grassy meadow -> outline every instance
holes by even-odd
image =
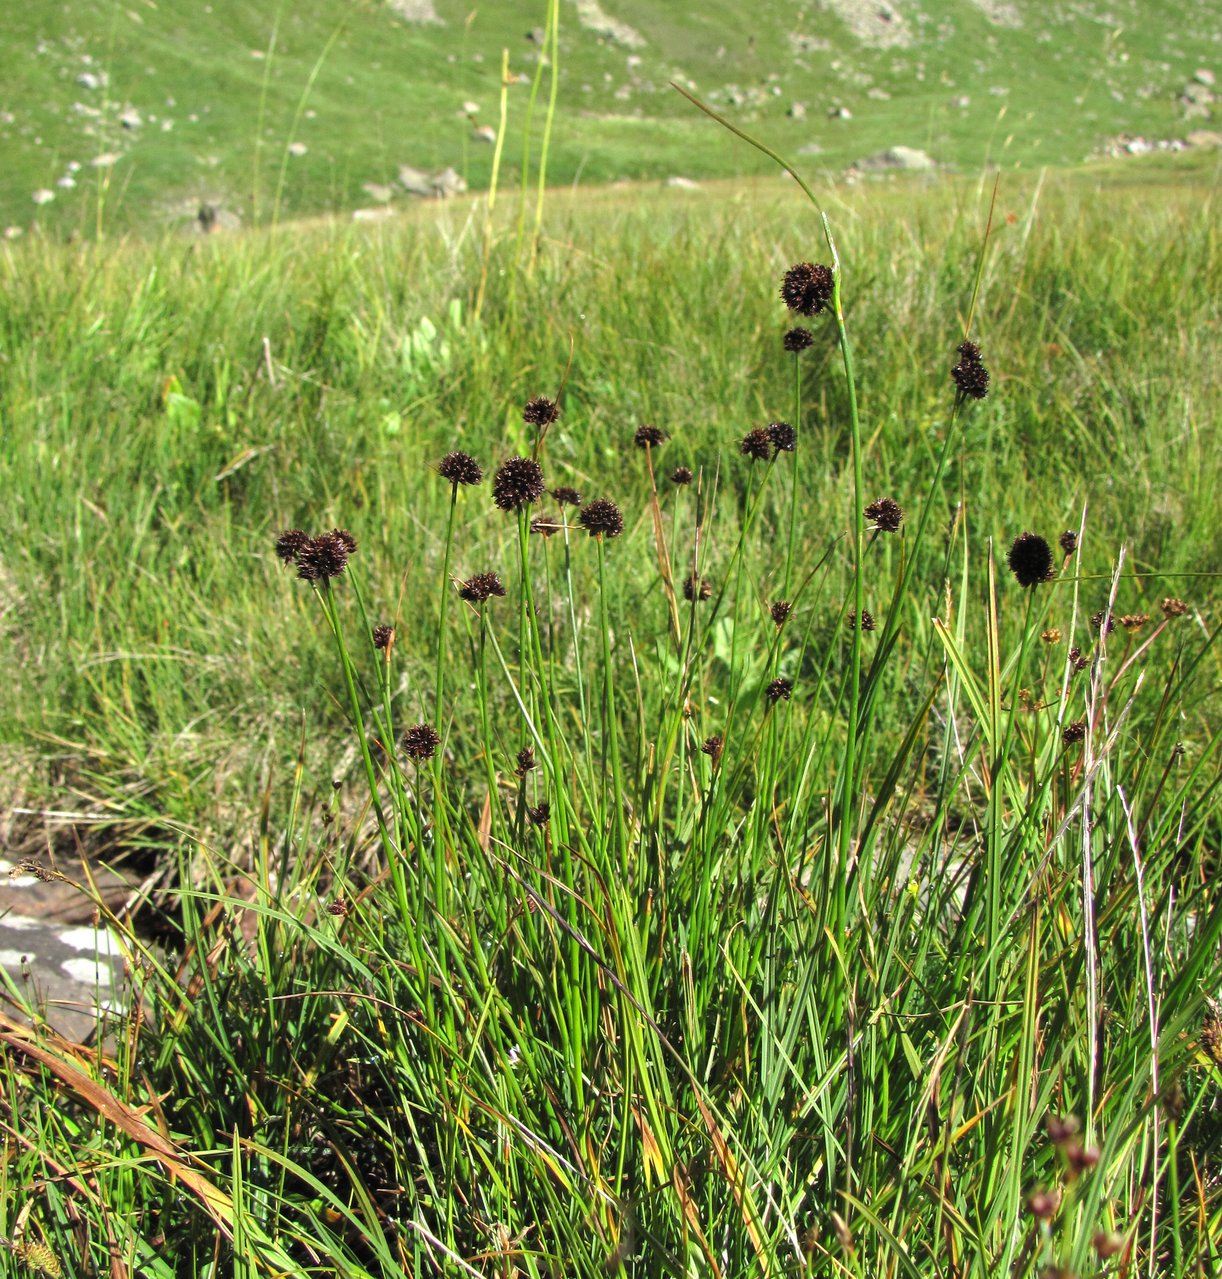
[[[148,878],[135,920],[113,919],[127,946],[128,1002],[91,1046],[3,1022],[0,1274],[660,1276],[1211,1276],[1222,1263],[1222,900],[1219,896],[1219,425],[1222,420],[1222,257],[1215,159],[1004,178],[990,219],[992,180],[817,188],[839,258],[834,294],[815,316],[788,313],[778,294],[788,267],[833,261],[815,208],[775,174],[692,192],[551,192],[537,242],[514,202],[455,201],[372,226],[323,221],[229,237],[99,244],[23,240],[0,253],[0,411],[4,424],[0,629],[12,677],[0,686],[6,781],[23,808],[86,814],[74,827],[48,821],[41,873],[81,880],[77,843]],[[989,370],[987,398],[957,394],[951,371],[968,330]],[[455,451],[474,455],[482,483],[449,482]],[[277,539],[297,528],[314,548],[277,556]]]

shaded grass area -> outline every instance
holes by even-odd
[[[153,948],[123,919],[130,1013],[111,1012],[105,1050],[0,1020],[7,1157],[0,1165],[0,1265],[150,1274],[901,1275],[1212,1275],[1219,1265],[1222,909],[1217,893],[1219,242],[1207,173],[1157,194],[1063,178],[1004,190],[982,260],[988,193],[973,186],[829,198],[843,272],[804,352],[783,351],[782,271],[824,253],[810,211],[769,184],[703,208],[613,195],[552,209],[539,254],[458,211],[372,232],[328,226],[194,247],[35,249],[3,259],[4,551],[5,734],[52,798],[52,768],[129,830],[154,820],[179,851],[172,948]],[[950,374],[979,270],[973,325],[992,377],[984,401],[957,399]],[[1017,534],[1068,530],[1047,582],[1010,574]],[[272,553],[282,530],[349,528],[295,563]],[[450,486],[436,467],[455,448],[484,463],[483,485]],[[906,511],[891,533],[862,522],[861,509],[886,494]],[[533,460],[550,485],[580,488],[581,509],[534,497]],[[535,396],[560,396],[561,416],[544,431],[521,414]],[[469,603],[454,586],[490,571],[505,590]],[[858,380],[849,383],[838,325],[851,337]]]

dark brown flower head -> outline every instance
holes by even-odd
[[[775,456],[782,452],[794,452],[796,448],[796,432],[793,426],[783,421],[769,423],[766,431],[773,448]]]
[[[964,341],[957,349],[961,359],[951,370],[960,397],[980,400],[986,397],[989,383],[989,373],[983,362],[979,348],[974,342]]]
[[[1097,1147],[1093,1146],[1084,1147],[1076,1142],[1070,1142],[1064,1149],[1064,1154],[1073,1175],[1080,1175],[1098,1164],[1102,1155]]]
[[[461,584],[458,593],[462,600],[473,603],[481,603],[494,596],[503,597],[507,592],[497,572],[488,572],[475,575]]]
[[[481,466],[473,456],[465,452],[455,451],[445,455],[438,465],[437,469],[442,478],[448,481],[454,486],[476,486],[482,481],[483,473]]]
[[[1021,587],[1028,588],[1048,579],[1053,571],[1053,559],[1050,547],[1045,539],[1029,531],[1020,534],[1012,544],[1007,557],[1008,566]]]
[[[873,632],[876,628],[876,620],[871,612],[863,609],[861,616],[861,628],[863,632]],[[856,629],[857,621],[857,616],[855,611],[848,613],[847,622],[850,629]]]
[[[495,473],[493,485],[494,500],[497,507],[505,511],[515,511],[537,501],[545,491],[543,472],[538,462],[531,458],[511,457],[502,464]]]
[[[1145,626],[1150,620],[1149,615],[1142,613],[1137,614],[1129,614],[1123,615],[1118,619],[1120,624],[1126,631],[1133,632],[1138,630]]]
[[[1078,1134],[1080,1127],[1078,1120],[1073,1115],[1059,1116],[1049,1114],[1045,1120],[1045,1126],[1049,1139],[1054,1145],[1061,1146],[1072,1140]]]
[[[1085,721],[1080,720],[1069,723],[1064,729],[1062,735],[1063,744],[1068,746],[1084,740],[1086,733]]]
[[[529,532],[547,538],[562,530],[564,526],[563,516],[542,516],[532,519],[529,526]]]
[[[752,429],[739,443],[739,452],[753,461],[766,460],[773,456],[772,445],[768,431],[760,428]]]
[[[881,532],[894,533],[899,529],[904,516],[903,510],[895,500],[889,497],[884,497],[869,504],[865,509],[865,515]]]
[[[1078,673],[1087,668],[1089,664],[1089,659],[1083,655],[1079,647],[1075,646],[1070,649],[1068,656],[1069,661],[1074,673]]]
[[[701,752],[709,757],[714,767],[718,765],[724,749],[724,742],[722,736],[714,734],[706,738],[700,748]]]
[[[670,479],[672,483],[678,486],[685,486],[691,483],[693,476],[692,470],[686,466],[680,466],[675,468],[670,475]]]
[[[801,262],[786,271],[783,278],[780,295],[788,309],[804,316],[813,317],[826,309],[833,296],[834,278],[832,270],[827,266]]]
[[[1078,544],[1078,534],[1073,530],[1065,530],[1060,536],[1058,540],[1061,549],[1066,556],[1071,555],[1076,551]]]
[[[1188,604],[1182,599],[1175,597],[1166,597],[1161,601],[1160,608],[1166,619],[1171,619],[1186,615],[1189,610]]]
[[[776,600],[770,607],[770,615],[775,625],[779,628],[783,626],[787,620],[791,612],[792,605],[787,600]]]
[[[311,582],[322,582],[330,580],[344,571],[350,554],[355,545],[354,539],[343,530],[335,530],[309,540],[298,552],[296,558],[299,579]]]
[[[379,650],[388,650],[393,643],[395,634],[393,627],[384,624],[373,628],[372,637],[374,647]]]
[[[544,800],[534,807],[528,807],[527,812],[529,818],[532,823],[537,826],[544,826],[550,821],[550,805],[548,801]]]
[[[403,748],[409,757],[418,761],[427,761],[433,757],[440,742],[440,737],[434,728],[426,723],[419,723],[410,727],[405,733],[402,739]]]
[[[1101,609],[1091,616],[1090,622],[1093,629],[1103,635],[1109,635],[1113,633],[1115,628],[1115,622],[1106,609]]]
[[[325,908],[327,914],[342,918],[347,916],[350,911],[350,906],[342,895],[337,897],[328,903]]]
[[[295,560],[300,552],[311,540],[308,534],[299,529],[292,529],[281,533],[276,542],[275,547],[277,556],[286,564]]]
[[[549,425],[558,419],[560,412],[558,405],[553,401],[545,397],[538,397],[530,400],[524,407],[522,413],[523,419],[527,424],[542,427]]]
[[[789,701],[792,691],[792,681],[782,677],[778,677],[769,684],[764,692],[769,703],[774,705],[781,700]]]
[[[551,496],[559,505],[580,505],[581,500],[579,491],[569,486],[560,486],[551,490]]]
[[[812,346],[814,342],[814,336],[811,331],[803,327],[796,327],[784,333],[783,342],[784,351],[792,353],[798,353]]]
[[[639,426],[634,435],[634,442],[637,447],[642,449],[660,446],[668,437],[667,433],[655,425],[646,425]]]
[[[1100,1230],[1093,1235],[1093,1245],[1098,1256],[1103,1259],[1108,1259],[1120,1252],[1124,1245],[1124,1237],[1116,1233]]]
[[[1057,1190],[1038,1190],[1028,1198],[1027,1207],[1032,1216],[1045,1221],[1050,1220],[1056,1213],[1061,1203],[1061,1193]]]
[[[515,771],[520,778],[524,778],[528,772],[538,767],[537,766],[532,746],[526,746],[517,753],[517,766]]]
[[[685,599],[690,602],[706,600],[712,595],[712,587],[708,580],[693,572],[684,580],[683,591]]]
[[[615,503],[607,499],[596,499],[583,507],[578,517],[581,524],[591,536],[612,538],[621,534],[625,525],[621,511]]]

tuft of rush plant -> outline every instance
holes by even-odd
[[[846,265],[821,214],[827,262],[757,273],[775,308],[766,351],[793,398],[724,428],[718,458],[687,465],[682,422],[618,429],[619,463],[577,470],[556,399],[531,398],[502,443],[488,489],[476,455],[453,447],[434,468],[449,488],[433,559],[404,565],[403,604],[392,608],[365,569],[381,539],[377,511],[345,513],[357,532],[286,530],[264,552],[284,569],[263,587],[301,634],[322,633],[358,779],[315,790],[308,780],[304,734],[285,812],[261,811],[249,865],[197,843],[181,865],[176,942],[163,951],[108,914],[126,950],[129,991],[93,1047],[3,1022],[6,1158],[0,1165],[0,1225],[21,1265],[156,1275],[916,1276],[1162,1275],[1195,1279],[1216,1272],[1222,1212],[1222,900],[1218,891],[1219,732],[1199,710],[1219,671],[1209,610],[1177,596],[1143,609],[1123,546],[1108,574],[1089,567],[1087,516],[1052,548],[1045,509],[1033,506],[1008,531],[1004,568],[963,473],[965,451],[1007,429],[1006,370],[984,364],[1007,314],[986,287],[991,219],[960,280],[966,323],[946,317],[945,353],[910,490],[897,488],[871,452],[871,386],[857,384]],[[835,428],[848,453],[841,510],[809,510],[815,440]],[[676,463],[659,489],[655,450]]]

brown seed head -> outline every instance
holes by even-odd
[[[1027,1201],[1027,1207],[1029,1212],[1038,1219],[1048,1221],[1054,1216],[1061,1203],[1061,1194],[1059,1190],[1039,1190],[1030,1195]]]
[[[712,593],[712,587],[708,580],[693,572],[685,580],[683,586],[684,598],[689,602],[695,602],[709,599]]]
[[[581,524],[591,536],[613,538],[623,533],[624,523],[621,511],[613,501],[606,499],[597,499],[584,506],[578,517]]]
[[[773,454],[770,437],[767,430],[758,428],[752,430],[740,441],[739,448],[740,453],[753,461],[768,460]]]
[[[458,593],[462,600],[473,603],[481,603],[494,596],[503,597],[507,592],[497,572],[487,572],[475,575],[460,584]]]
[[[455,486],[476,486],[482,481],[483,475],[481,466],[473,456],[465,452],[455,451],[445,455],[438,465],[437,469],[440,476]]]
[[[551,495],[556,502],[561,505],[580,505],[581,500],[579,491],[569,486],[560,486],[551,490]]]
[[[418,761],[427,761],[433,757],[440,742],[440,737],[434,728],[426,723],[419,723],[408,728],[402,739],[403,748],[409,757]]]
[[[529,526],[529,532],[547,538],[564,529],[564,520],[561,515],[555,516],[540,516],[532,519]]]
[[[537,765],[532,747],[528,745],[519,751],[516,758],[517,762],[516,773],[520,778],[524,778],[529,771],[535,769]]]
[[[693,476],[692,470],[686,466],[679,466],[674,469],[670,476],[671,482],[677,486],[685,486],[691,483]]]
[[[1114,1232],[1099,1230],[1093,1235],[1093,1246],[1098,1256],[1102,1259],[1108,1259],[1119,1253],[1124,1245],[1124,1237]]]
[[[1150,620],[1149,615],[1142,613],[1137,614],[1129,614],[1123,615],[1118,619],[1120,624],[1126,631],[1133,632],[1138,630],[1145,626]]]
[[[334,530],[309,540],[298,552],[296,558],[299,579],[311,582],[325,582],[337,576],[344,571],[350,554],[355,547],[355,540],[344,530]]]
[[[1109,635],[1113,633],[1115,628],[1115,622],[1107,611],[1103,609],[1092,615],[1090,622],[1093,629],[1104,635]]]
[[[1050,646],[1059,643],[1063,637],[1060,628],[1055,627],[1051,627],[1044,630],[1041,634],[1041,641]]]
[[[1078,720],[1070,723],[1063,729],[1062,738],[1064,746],[1069,746],[1084,740],[1086,733],[1086,725],[1084,720]]]
[[[861,628],[863,632],[873,632],[876,628],[876,620],[873,615],[869,610],[862,610],[861,620]],[[856,629],[857,616],[855,611],[851,611],[848,615],[847,619],[847,623],[850,629]]]
[[[864,513],[867,519],[871,520],[880,531],[888,533],[895,533],[899,528],[904,516],[903,510],[895,500],[889,497],[883,497],[869,504],[865,509]]]
[[[784,625],[790,615],[792,606],[787,600],[779,600],[772,603],[770,607],[771,618],[778,629]]]
[[[706,738],[700,748],[701,752],[709,757],[714,767],[718,765],[724,749],[724,742],[722,736],[714,734]]]
[[[1050,547],[1044,538],[1032,532],[1023,532],[1013,541],[1007,557],[1008,566],[1021,587],[1028,588],[1049,579],[1053,572],[1053,559]]]
[[[388,650],[393,644],[395,633],[393,627],[384,624],[373,628],[372,637],[374,647],[379,650]]]
[[[791,681],[783,677],[778,677],[769,684],[765,691],[765,696],[770,704],[774,705],[781,700],[790,700],[793,685]]]
[[[308,534],[299,529],[292,529],[281,533],[277,539],[275,546],[277,556],[286,564],[295,560],[300,552],[311,540]]]
[[[530,400],[524,407],[522,413],[523,420],[528,424],[541,427],[549,425],[558,419],[560,412],[558,405],[553,401],[545,397],[538,397]]]
[[[1071,555],[1076,551],[1078,544],[1078,534],[1073,530],[1065,530],[1058,539],[1060,547],[1066,556]]]
[[[982,360],[979,347],[973,342],[965,341],[957,348],[961,360],[951,369],[959,397],[981,400],[986,397],[989,383],[989,374]]]
[[[800,262],[785,272],[780,292],[780,296],[789,310],[808,317],[813,317],[826,309],[832,298],[834,289],[834,278],[832,270],[828,267],[807,262]]]
[[[783,338],[784,351],[796,354],[812,346],[814,342],[814,335],[810,330],[800,326],[787,331]]]
[[[1069,662],[1073,669],[1074,673],[1078,673],[1086,669],[1089,664],[1089,659],[1083,655],[1079,647],[1075,646],[1070,649],[1068,656]]]
[[[1189,610],[1189,606],[1184,600],[1177,597],[1166,597],[1161,601],[1160,608],[1166,618],[1170,619],[1184,616]]]
[[[538,462],[531,458],[511,457],[499,467],[494,477],[493,488],[494,501],[498,508],[507,511],[516,511],[537,501],[545,491],[543,472]]]
[[[529,818],[532,823],[537,826],[544,826],[550,821],[550,805],[548,801],[544,800],[534,807],[528,807],[527,812]]]
[[[1101,1156],[1099,1149],[1094,1146],[1084,1147],[1076,1142],[1070,1142],[1064,1147],[1063,1152],[1073,1175],[1080,1175],[1099,1164]]]
[[[638,448],[645,449],[660,446],[668,437],[667,433],[655,425],[640,425],[634,435],[634,443]]]
[[[1050,1141],[1055,1145],[1060,1146],[1072,1140],[1078,1134],[1080,1127],[1079,1121],[1073,1115],[1059,1116],[1049,1114],[1045,1120],[1045,1127]]]

